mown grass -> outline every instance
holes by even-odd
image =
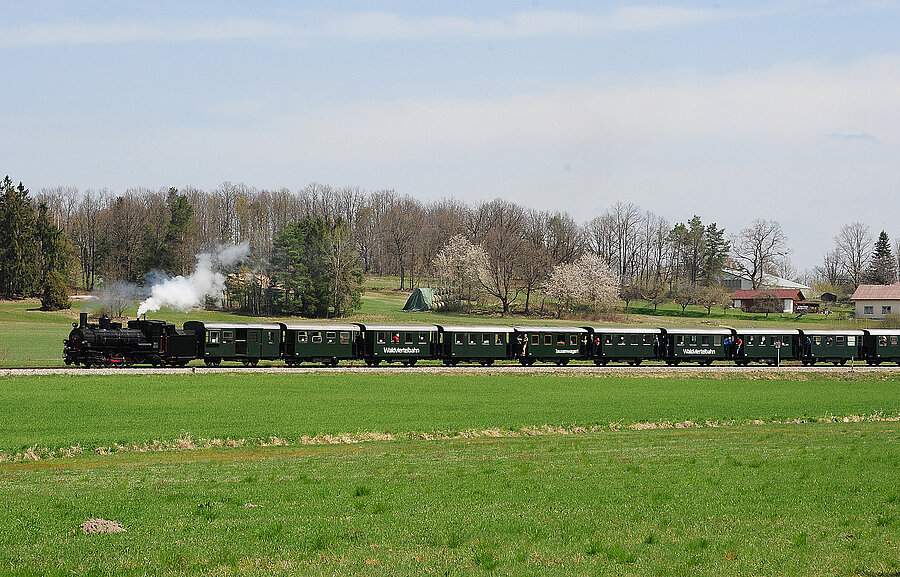
[[[221,451],[118,455],[0,466],[0,573],[11,575],[407,575],[892,575],[899,571],[900,503],[896,472],[900,467],[896,425],[884,423],[855,423],[607,433],[562,437],[371,443],[356,446],[247,448]],[[117,520],[127,533],[83,535],[76,528],[93,516]]]
[[[834,415],[900,415],[900,374],[878,374],[858,379],[809,375],[798,381],[790,377],[758,379],[741,376],[723,378],[577,377],[554,375],[495,375],[491,376],[432,374],[244,374],[138,375],[126,373],[115,375],[12,377],[0,379],[0,450],[10,454],[30,447],[55,448],[78,444],[88,448],[138,442],[173,440],[182,437],[227,439],[279,437],[290,440],[316,435],[367,432],[402,434],[488,429],[513,430],[536,426],[568,427],[666,421],[727,421],[819,419]]]

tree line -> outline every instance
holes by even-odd
[[[759,220],[729,236],[716,222],[704,222],[699,215],[675,224],[632,203],[618,202],[588,222],[578,222],[565,212],[532,209],[504,199],[468,204],[450,198],[426,203],[391,190],[368,192],[355,187],[335,187],[314,183],[298,191],[261,189],[226,182],[214,189],[129,189],[122,193],[61,187],[40,190],[30,205],[43,208],[47,222],[55,224],[72,254],[66,280],[71,286],[90,291],[113,280],[141,283],[150,270],[162,270],[171,275],[190,273],[195,255],[219,244],[249,243],[251,257],[229,279],[228,304],[254,313],[291,312],[320,317],[327,306],[330,315],[348,312],[356,305],[360,275],[395,275],[398,289],[408,290],[416,286],[455,283],[466,299],[490,299],[506,313],[515,302],[523,314],[544,307],[555,269],[592,255],[607,266],[624,303],[643,298],[655,305],[666,300],[711,307],[728,300],[719,283],[723,268],[734,268],[760,287],[764,273],[797,278],[857,283],[868,277],[861,273],[888,256],[859,258],[859,253],[874,248],[874,241],[841,242],[834,252],[841,265],[832,277],[828,255],[823,266],[798,276],[790,263],[788,240],[777,221]],[[479,250],[477,272],[451,274],[457,264],[446,261],[451,239],[460,239]],[[32,286],[4,286],[6,296],[35,294]],[[307,265],[289,266],[288,260],[305,255]]]

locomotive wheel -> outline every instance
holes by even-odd
[[[494,359],[486,359],[484,363],[485,366],[490,366],[494,364]]]
[[[634,359],[628,363],[631,365],[634,366],[638,366],[642,363],[642,359],[638,358],[639,359]]]
[[[203,359],[206,366],[211,366],[214,364],[212,359],[210,358]]]
[[[250,361],[251,366],[255,367],[258,365],[259,359],[255,358]]]
[[[712,359],[708,359],[702,362],[705,366],[711,366],[713,361]]]
[[[339,363],[339,360],[335,357],[334,356],[331,360],[331,366],[333,367],[337,367]]]
[[[242,359],[241,363],[242,361],[243,366],[247,367],[250,366],[251,362],[251,360],[249,359]]]
[[[609,359],[595,359],[593,363],[597,366],[605,366],[609,363]]]
[[[417,359],[410,359],[407,364],[407,366],[413,366],[417,363]]]

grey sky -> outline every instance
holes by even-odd
[[[733,232],[759,217],[780,219],[793,244],[795,264],[801,269],[818,264],[841,224],[858,220],[900,238],[900,40],[900,2],[691,2],[659,4],[501,2],[458,8],[443,3],[397,2],[262,3],[261,7],[240,2],[123,4],[96,2],[7,3],[0,28],[0,59],[7,83],[0,97],[0,168],[33,189],[63,185],[124,191],[128,187],[195,186],[210,189],[227,180],[259,187],[299,189],[311,182],[395,190],[426,200],[449,196],[471,201],[501,196],[538,208],[560,208],[585,221],[618,200],[631,201],[677,222],[696,214]]]

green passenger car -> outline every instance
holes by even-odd
[[[282,345],[282,328],[280,324],[271,323],[219,322],[188,321],[184,323],[184,330],[193,331],[197,339],[197,357],[203,359],[207,365],[217,366],[223,361],[239,361],[246,365],[255,365],[261,360],[276,360],[280,358]]]
[[[586,327],[592,334],[592,341],[589,354],[597,366],[606,365],[611,361],[618,362],[627,362],[633,365],[639,365],[644,360],[658,358],[662,330],[657,328],[635,327],[618,327],[599,326],[595,327]]]
[[[766,363],[772,365],[788,360],[796,360],[800,355],[799,339],[800,331],[795,329],[759,329],[737,328],[735,332],[732,346],[726,352],[727,358],[733,358],[736,364],[745,366],[752,362]]]
[[[363,348],[362,355],[367,365],[375,366],[383,362],[399,362],[408,366],[414,365],[420,360],[432,359],[437,358],[438,330],[437,325],[383,325],[359,324],[362,331]]]
[[[336,366],[340,360],[353,359],[357,357],[361,330],[359,326],[351,324],[293,323],[281,323],[284,336],[283,357],[287,366],[294,366],[306,362],[320,362],[326,365]]]
[[[483,365],[491,365],[498,359],[502,360],[509,357],[513,331],[512,327],[498,326],[487,326],[439,325],[440,333],[440,356],[444,364],[450,366],[463,362],[477,362]]]
[[[670,365],[677,365],[683,362],[696,362],[700,364],[711,365],[714,360],[725,360],[725,338],[732,336],[732,330],[724,328],[664,328],[664,333],[662,357]]]
[[[864,329],[864,342],[865,354],[868,364],[879,365],[884,362],[895,362],[900,365],[900,330],[894,329]]]
[[[514,356],[523,365],[533,365],[536,361],[545,362],[552,362],[558,365],[566,365],[572,360],[583,360],[587,359],[589,331],[579,327],[551,326],[515,326]]]
[[[829,330],[801,329],[800,343],[803,348],[801,357],[803,365],[813,365],[819,362],[831,362],[836,365],[845,363],[849,360],[862,358],[864,351],[864,334],[862,330]]]

